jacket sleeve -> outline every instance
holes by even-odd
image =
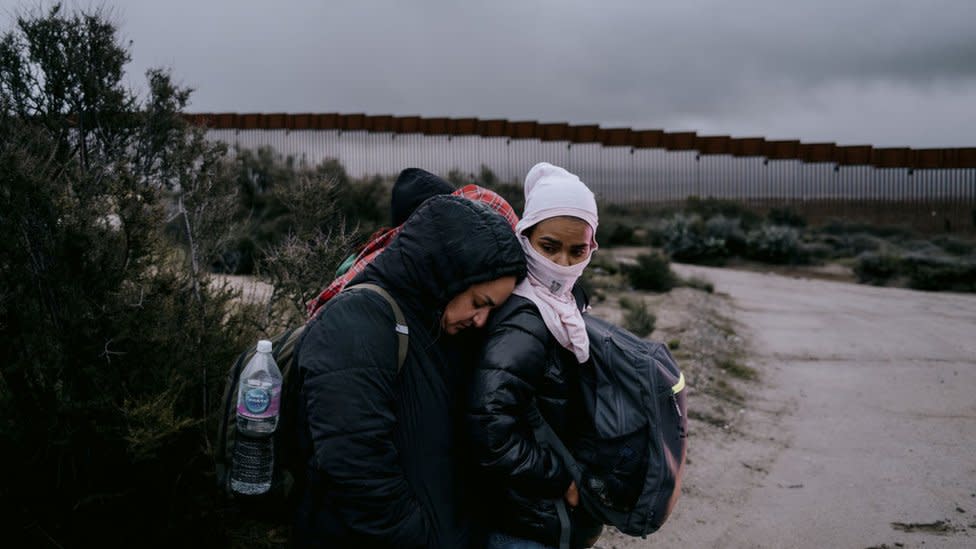
[[[399,547],[424,547],[428,545],[428,524],[423,511],[404,475],[393,439],[396,422],[394,395],[397,372],[397,344],[392,311],[380,297],[364,292],[335,297],[329,309],[310,325],[299,355],[299,365],[303,378],[303,391],[312,446],[312,464],[328,482],[329,503],[352,531],[385,545]]]
[[[482,356],[475,370],[468,410],[468,422],[475,458],[479,467],[508,482],[509,486],[528,496],[544,498],[557,498],[563,496],[572,478],[555,453],[537,442],[525,417],[525,411],[535,396],[535,388],[542,382],[546,356],[546,341],[522,326],[517,317],[528,313],[523,313],[501,323],[489,333]]]

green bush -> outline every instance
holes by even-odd
[[[943,249],[939,246],[931,241],[924,239],[910,239],[901,242],[899,247],[908,253],[920,256],[925,256],[936,257],[944,255]]]
[[[945,291],[976,292],[976,260],[946,256],[934,256],[918,253],[909,253],[902,257],[884,253],[866,253],[860,255],[854,269],[860,282],[881,285],[888,283],[897,277],[905,277],[910,288],[929,291]]]
[[[766,219],[770,224],[775,225],[792,226],[790,227],[801,228],[806,227],[807,224],[805,218],[789,206],[781,208],[771,208],[767,215]]]
[[[620,265],[608,252],[597,250],[593,255],[587,269],[592,270],[599,274],[617,274],[621,270]]]
[[[794,264],[808,261],[800,240],[798,231],[792,227],[773,225],[763,225],[762,227],[749,233],[746,244],[747,250],[747,257],[760,261],[778,264]]]
[[[276,193],[281,202],[286,205],[289,225],[287,234],[277,242],[272,243],[262,251],[257,270],[262,279],[272,285],[271,309],[282,317],[280,324],[288,324],[304,320],[306,303],[315,296],[334,275],[335,266],[340,263],[363,234],[347,230],[340,204],[322,198],[340,193],[334,180],[327,177],[302,177],[292,185],[278,189]]]
[[[623,222],[615,221],[601,223],[598,227],[597,234],[597,240],[600,245],[608,247],[632,245],[641,243],[636,236],[634,227]]]
[[[932,243],[942,248],[947,253],[959,256],[973,255],[976,251],[976,241],[963,239],[959,237],[948,235],[940,235],[932,239]]]
[[[645,337],[651,334],[654,330],[656,321],[656,317],[642,300],[636,300],[624,297],[620,298],[619,303],[624,310],[624,328],[640,337]]]
[[[646,231],[645,238],[646,244],[654,247],[663,248],[666,246],[667,236],[668,219],[664,218],[656,218],[647,224],[645,230]]]
[[[827,258],[847,258],[856,257],[865,252],[875,252],[882,248],[887,242],[882,238],[863,232],[855,233],[823,233],[811,235],[814,240],[810,249]]]
[[[638,255],[637,260],[637,265],[627,268],[627,274],[632,285],[636,289],[660,292],[667,292],[675,286],[677,278],[670,268],[670,263],[666,256],[656,253]]]
[[[909,228],[900,226],[878,225],[866,223],[859,223],[837,220],[833,220],[816,230],[819,234],[844,235],[856,233],[865,233],[873,236],[890,240],[904,240],[916,237],[916,232]]]
[[[711,236],[707,234],[705,225],[698,216],[687,217],[681,214],[677,214],[670,219],[665,228],[665,249],[674,260],[691,263],[713,265],[720,265],[724,263],[730,253],[724,239]]]
[[[235,151],[233,158],[225,159],[225,169],[235,186],[237,201],[234,210],[235,231],[225,248],[212,265],[213,271],[234,274],[253,274],[263,249],[270,245],[278,236],[287,231],[286,207],[276,198],[275,191],[279,188],[293,184],[297,177],[293,158],[283,159],[271,147],[262,147],[256,150],[244,149]],[[178,220],[175,231],[178,236]]]
[[[235,191],[223,160],[227,148],[207,141],[202,130],[188,126],[182,112],[191,95],[161,70],[149,70],[146,96],[135,96],[123,73],[130,56],[105,12],[75,12],[57,6],[22,14],[0,40],[0,234],[0,340],[0,434],[3,469],[8,472],[0,488],[7,546],[223,545],[225,523],[219,519],[209,448],[224,375],[233,357],[257,338],[260,329],[247,308],[231,306],[236,294],[211,282],[207,269],[228,236]],[[170,228],[179,248],[163,235],[167,219],[174,221]]]
[[[718,367],[725,371],[728,374],[733,377],[746,380],[756,380],[758,377],[758,372],[756,369],[737,361],[733,358],[726,357],[718,363]]]
[[[899,257],[885,253],[881,253],[867,252],[862,254],[858,257],[854,268],[854,272],[857,277],[859,282],[877,285],[884,285],[899,274],[901,261]]]
[[[902,271],[908,278],[908,283],[911,288],[932,291],[945,291],[976,292],[976,261],[947,257],[932,257],[914,254],[909,254],[903,258],[901,266]]]
[[[714,293],[714,287],[713,283],[700,277],[694,276],[681,280],[679,285],[703,291],[707,293]]]
[[[746,236],[742,229],[741,219],[737,218],[730,218],[723,215],[718,215],[708,219],[705,223],[705,237],[722,241],[729,254],[733,255],[742,254],[746,248]]]
[[[346,230],[356,230],[367,236],[380,227],[389,227],[392,222],[390,208],[393,180],[379,176],[355,180],[350,180],[346,183],[341,183],[328,175],[328,171],[322,172],[321,167],[315,171],[319,177],[337,183],[335,203],[336,208],[345,221]],[[332,160],[337,170],[346,171],[337,161]]]
[[[822,261],[835,258],[835,251],[833,247],[823,242],[813,242],[807,243],[805,242],[801,244],[803,252],[802,253],[812,262]]]
[[[0,509],[6,522],[7,546],[228,546],[234,526],[231,507],[216,496],[211,450],[226,371],[235,356],[274,326],[281,304],[302,299],[290,294],[287,282],[312,274],[295,266],[327,260],[337,240],[317,239],[302,228],[302,223],[324,224],[325,235],[342,235],[321,206],[331,200],[293,200],[274,187],[316,191],[304,197],[331,197],[332,185],[306,186],[300,178],[284,186],[292,168],[273,171],[275,164],[254,156],[252,165],[267,166],[269,175],[253,171],[241,182],[240,160],[226,160],[226,147],[206,140],[204,130],[189,126],[183,114],[191,93],[175,85],[167,72],[149,70],[146,97],[137,97],[123,77],[129,55],[105,12],[71,11],[56,7],[23,15],[0,40],[0,233],[0,340],[0,434],[3,469],[9,473],[0,487]],[[276,281],[276,304],[268,308],[239,304],[239,294],[213,280],[207,268],[227,249],[241,198],[243,193],[277,232],[277,218],[290,219],[296,247],[310,247],[311,253],[282,252],[264,268],[287,277]]]
[[[685,212],[698,215],[703,219],[708,219],[720,215],[729,218],[736,218],[740,220],[743,229],[748,231],[757,226],[762,222],[761,218],[757,213],[741,202],[712,198],[703,198],[692,196],[685,201]]]
[[[866,252],[871,252],[879,250],[883,244],[883,240],[864,233],[856,233],[852,235],[849,235],[846,243],[850,254],[856,256]]]
[[[357,239],[362,240],[378,228],[389,225],[389,207],[392,182],[380,177],[358,180],[351,179],[342,164],[333,159],[328,159],[316,166],[308,168],[297,165],[292,157],[284,157],[270,147],[262,147],[255,150],[246,149],[238,150],[232,159],[227,160],[225,170],[236,185],[237,204],[233,214],[236,231],[212,266],[215,271],[236,274],[254,274],[270,249],[286,242],[298,226],[318,221],[320,230],[327,232],[335,226],[338,218],[344,233],[348,233],[350,246]],[[309,181],[326,183],[328,188],[319,195],[300,199],[326,204],[334,215],[310,218],[295,214],[309,206],[287,198],[299,187]]]

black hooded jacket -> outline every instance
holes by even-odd
[[[463,396],[456,393],[453,375],[460,365],[451,363],[440,332],[440,317],[448,301],[474,284],[508,276],[524,277],[524,256],[511,228],[503,218],[485,206],[454,196],[438,196],[425,201],[406,223],[401,234],[350,285],[366,282],[377,284],[394,296],[405,316],[409,331],[409,349],[401,371],[397,374],[397,342],[393,312],[381,296],[366,290],[342,291],[307,328],[297,357],[302,386],[301,434],[308,449],[308,476],[294,531],[296,545],[318,547],[465,547],[468,542],[459,502],[458,466],[464,458],[457,455],[456,424]]]
[[[487,517],[487,525],[490,529],[552,546],[559,546],[560,524],[555,502],[562,499],[572,480],[570,474],[553,450],[537,441],[526,416],[526,408],[534,402],[542,415],[562,441],[571,446],[584,420],[580,398],[579,365],[574,355],[558,343],[548,330],[536,305],[526,298],[514,295],[493,313],[485,329],[486,342],[473,376],[468,407],[468,428],[477,465],[484,474],[484,500],[478,515]],[[599,534],[602,527],[578,507],[572,511],[574,547]],[[579,287],[574,287],[574,295],[581,311],[586,307],[587,298]]]
[[[391,196],[391,220],[393,228],[401,225],[421,203],[433,196],[451,194],[455,189],[450,183],[430,172],[417,168],[408,168],[401,171],[393,185]]]

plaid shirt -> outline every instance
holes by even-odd
[[[307,312],[311,320],[328,301],[344,289],[347,284],[360,273],[389,245],[402,229],[403,225],[394,228],[382,230],[374,234],[356,258],[352,266],[343,274],[330,283],[318,296],[307,303]],[[507,220],[513,229],[519,220],[514,210],[506,200],[496,193],[492,191],[473,184],[470,184],[460,189],[456,190],[452,194],[485,204],[493,209]]]

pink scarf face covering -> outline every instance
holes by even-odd
[[[594,195],[577,176],[557,166],[543,162],[534,166],[526,176],[524,187],[526,202],[523,217],[515,227],[527,260],[528,276],[516,288],[514,293],[530,300],[536,305],[549,331],[563,347],[571,351],[581,364],[589,359],[589,343],[582,315],[571,292],[574,285],[588,264],[597,247],[595,236],[598,223],[597,209]],[[524,231],[545,220],[557,216],[569,216],[581,219],[593,229],[590,254],[585,260],[569,267],[556,264],[533,248]]]
[[[556,264],[535,250],[527,237],[519,234],[519,239],[526,256],[528,275],[512,292],[526,298],[535,303],[549,331],[563,347],[573,352],[578,362],[583,364],[589,357],[589,346],[584,322],[571,291],[573,286],[589,263],[592,256],[592,250],[586,260],[571,266],[564,266]]]

